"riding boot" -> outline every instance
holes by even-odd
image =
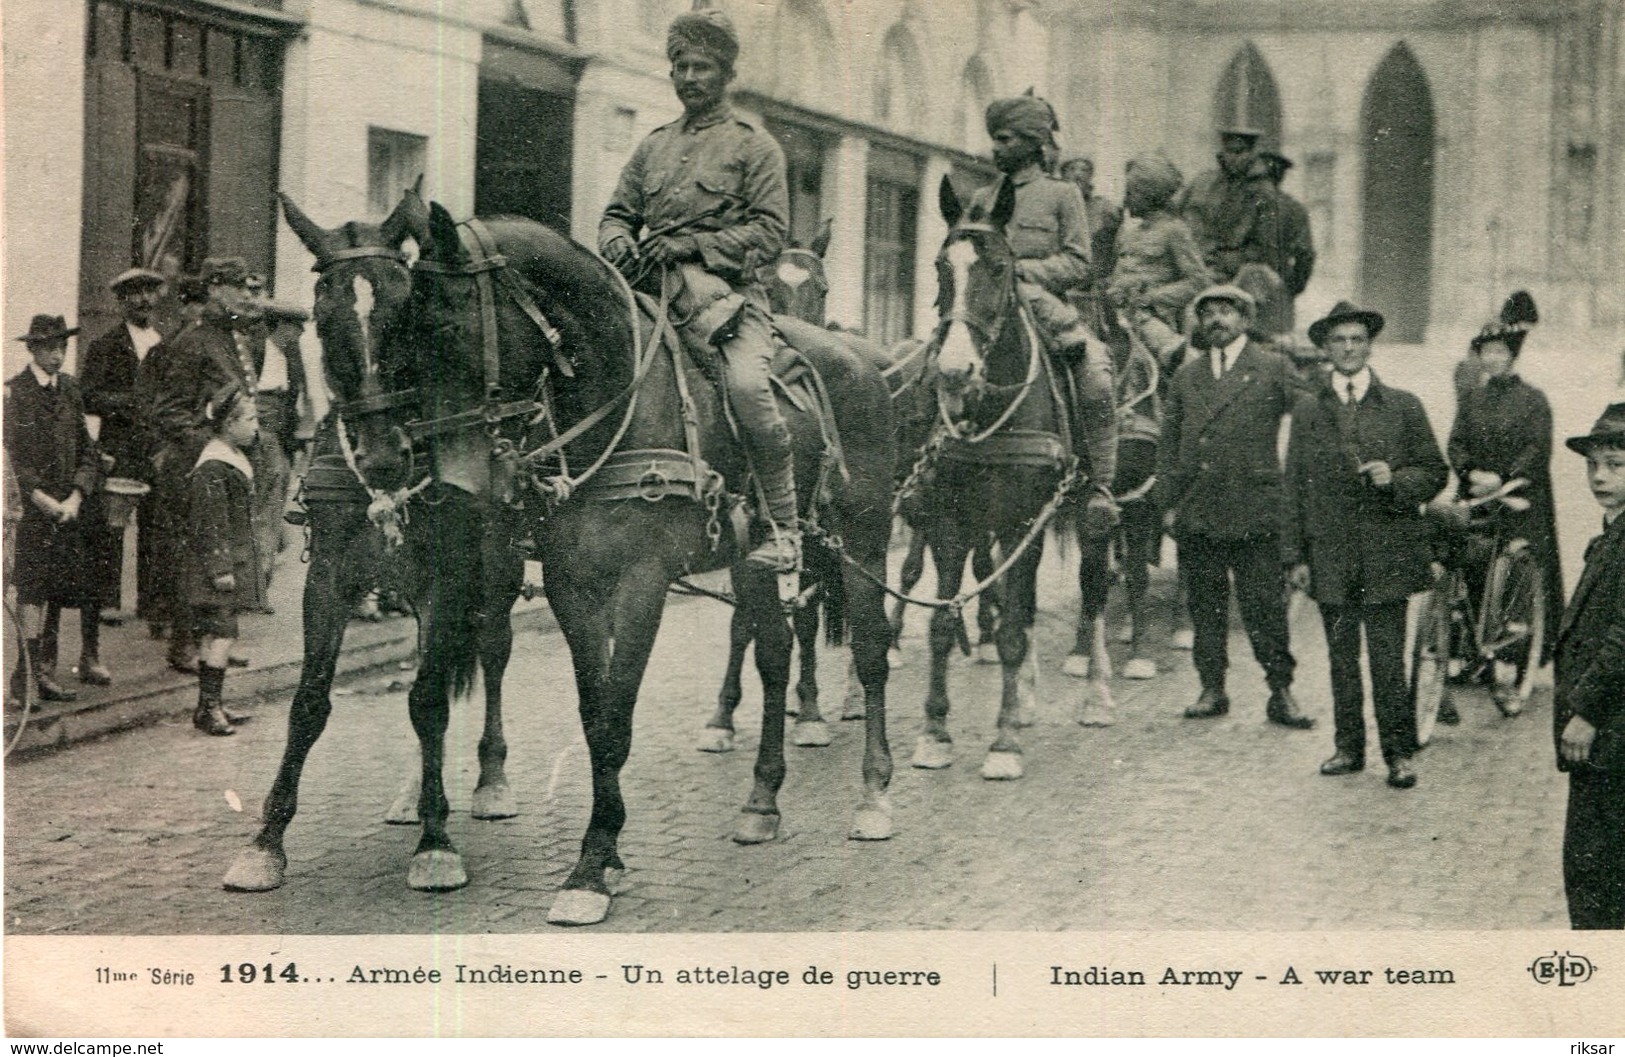
[[[1091,536],[1107,535],[1117,524],[1117,508],[1111,493],[1116,470],[1117,438],[1115,387],[1110,349],[1080,326],[1057,335],[1057,342],[1072,379],[1076,397],[1072,426],[1072,439],[1075,456],[1089,477],[1083,524],[1084,531]]]
[[[763,496],[762,517],[767,529],[766,538],[745,558],[748,563],[783,573],[799,568],[800,554],[797,514],[798,510],[789,427],[773,394],[770,383],[771,365],[775,350],[771,325],[764,311],[742,300],[711,333],[712,343],[723,352],[729,399],[745,437],[747,452]],[[730,304],[726,298],[707,310],[714,313]]]
[[[779,572],[788,572],[800,567],[800,538],[797,526],[798,505],[792,463],[788,453],[769,469],[767,461],[759,457],[753,458],[765,505],[763,513],[768,535],[746,558],[748,563]]]
[[[212,736],[229,736],[236,732],[224,711],[222,699],[225,669],[216,668],[200,661],[198,665],[198,702],[193,715],[193,723],[196,728]]]
[[[99,661],[100,613],[96,607],[86,606],[80,610],[81,644],[81,655],[78,665],[78,677],[81,682],[91,685],[103,686],[110,685],[112,681],[110,671]]]

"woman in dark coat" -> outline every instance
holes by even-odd
[[[1463,393],[1449,441],[1449,459],[1460,480],[1461,496],[1489,494],[1506,482],[1519,478],[1530,482],[1517,493],[1531,502],[1524,512],[1503,511],[1500,534],[1505,538],[1521,537],[1528,540],[1534,557],[1541,563],[1545,576],[1545,637],[1540,664],[1549,662],[1564,601],[1557,540],[1551,469],[1553,422],[1550,404],[1543,393],[1520,378],[1513,370],[1526,330],[1500,321],[1487,325],[1472,342],[1485,374],[1484,383]]]
[[[72,701],[78,696],[55,682],[55,628],[62,608],[80,609],[82,638],[81,679],[98,683],[109,681],[97,657],[99,641],[99,591],[94,576],[88,574],[84,528],[92,519],[105,517],[95,499],[99,485],[99,454],[86,428],[83,399],[76,379],[61,372],[68,340],[79,328],[68,328],[63,317],[35,316],[28,334],[18,338],[27,345],[33,362],[5,386],[4,447],[22,500],[12,581],[24,613],[26,647],[40,697],[47,701]],[[11,694],[20,698],[26,688],[20,681],[21,666],[13,676]]]

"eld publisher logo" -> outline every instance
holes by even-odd
[[[1555,983],[1560,987],[1571,987],[1588,981],[1596,969],[1586,957],[1568,952],[1560,954],[1554,951],[1550,954],[1537,957],[1528,968],[1536,982],[1543,985]]]

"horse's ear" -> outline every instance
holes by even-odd
[[[278,197],[281,203],[284,215],[289,225],[304,246],[317,257],[322,257],[326,251],[329,238],[326,232],[303,212],[286,193],[279,192]]]
[[[1007,178],[1001,178],[999,189],[996,195],[993,207],[988,219],[995,228],[1003,230],[1013,215],[1016,198],[1015,185]]]
[[[812,241],[810,249],[820,259],[824,258],[832,239],[832,218],[825,218],[818,233]]]
[[[380,228],[381,234],[387,245],[399,249],[409,236],[421,247],[429,240],[430,213],[419,193],[420,177],[417,186],[403,193],[401,200]]]
[[[424,256],[441,261],[453,261],[461,258],[463,253],[455,222],[447,210],[437,202],[430,202],[429,207],[429,244],[424,250]]]
[[[939,188],[939,208],[943,218],[950,229],[956,227],[963,214],[964,209],[948,175],[944,173]]]

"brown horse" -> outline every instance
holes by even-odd
[[[383,353],[383,372],[418,397],[414,435],[428,440],[437,500],[406,526],[407,544],[436,554],[428,597],[425,659],[409,703],[423,751],[420,839],[408,883],[439,890],[466,884],[466,872],[447,831],[441,762],[449,696],[473,674],[488,522],[521,503],[545,571],[544,589],[570,649],[592,771],[593,805],[579,859],[548,915],[557,924],[602,921],[610,907],[610,881],[623,867],[616,844],[626,816],[618,775],[630,751],[633,711],[671,582],[684,574],[727,565],[745,552],[730,538],[727,482],[743,489],[744,452],[726,426],[717,389],[698,364],[642,324],[629,288],[601,258],[544,225],[509,217],[457,226],[437,204],[415,274],[408,330]],[[885,735],[885,622],[881,600],[894,454],[889,401],[880,372],[835,336],[801,324],[785,329],[819,376],[835,414],[824,422],[813,405],[787,402],[801,494],[820,523],[809,540],[838,540],[844,553],[846,616],[867,704],[862,796],[851,832],[859,840],[891,836],[890,754]],[[739,564],[732,568],[740,605],[751,619],[764,695],[764,716],[754,786],[737,822],[736,841],[758,844],[778,835],[790,637],[777,576]],[[377,485],[408,477],[402,449],[377,443],[361,461],[362,474]],[[810,500],[827,491],[831,500],[814,510]]]
[[[406,406],[391,398],[380,364],[380,350],[399,333],[410,304],[411,278],[401,246],[407,239],[426,240],[429,212],[415,191],[407,193],[390,217],[378,226],[354,223],[323,230],[284,195],[283,209],[290,226],[316,259],[315,319],[328,380],[340,401],[318,432],[313,466],[300,486],[310,532],[310,562],[303,599],[304,662],[290,712],[288,736],[279,769],[264,806],[263,828],[226,873],[224,887],[241,891],[266,891],[282,885],[286,866],[283,835],[295,816],[302,769],[332,710],[330,694],[349,616],[357,601],[388,572],[401,577],[396,587],[414,601],[424,639],[429,560],[393,546],[386,532],[378,490],[366,487],[357,460],[372,461],[374,448],[405,445]],[[513,641],[509,613],[520,590],[524,560],[515,552],[493,553],[477,645],[485,675],[485,723],[478,751],[480,770],[471,810],[476,819],[503,819],[518,813],[505,773],[506,745],[502,727],[502,679]],[[416,823],[419,779],[414,774],[387,814],[387,822]]]

